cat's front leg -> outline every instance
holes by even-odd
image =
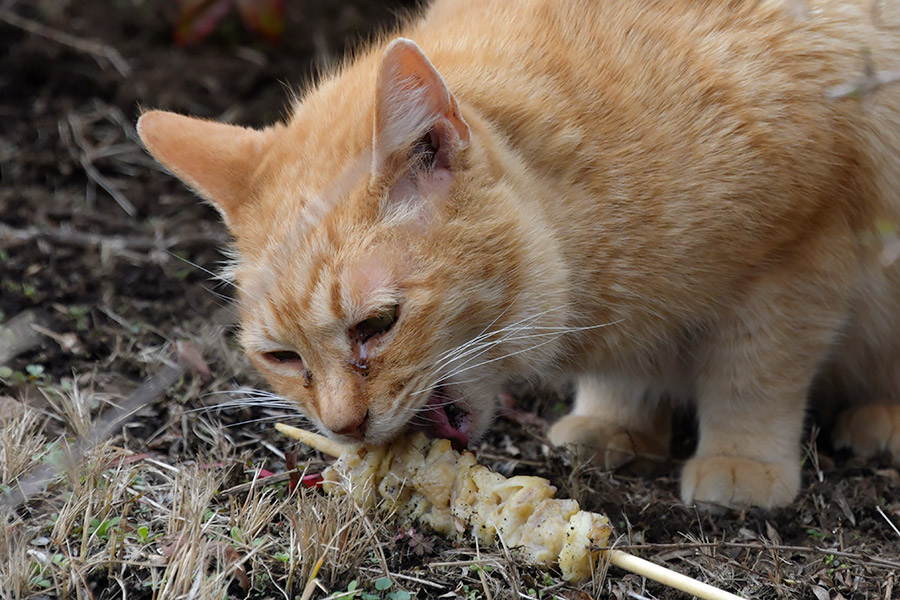
[[[605,468],[615,468],[627,463],[638,471],[650,471],[668,456],[671,436],[671,416],[669,408],[644,386],[626,381],[615,381],[590,375],[582,375],[576,379],[575,403],[572,412],[555,423],[547,435],[554,445],[574,445],[580,457],[591,460]]]
[[[695,456],[687,462],[682,472],[681,495],[685,503],[707,503],[736,507],[755,506],[770,508],[788,505],[799,491],[801,476],[801,441],[808,389],[840,325],[840,303],[822,287],[799,288],[785,286],[758,289],[747,302],[719,322],[698,358],[696,380],[696,395],[699,441]]]

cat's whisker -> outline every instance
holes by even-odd
[[[612,326],[622,322],[622,319],[612,322],[588,326],[570,327],[572,326],[554,327],[539,327],[525,326],[498,340],[494,340],[485,344],[481,347],[479,352],[457,367],[467,366],[474,358],[476,358],[488,350],[505,342],[528,340],[540,337],[549,336],[559,336]],[[527,335],[514,335],[522,331],[545,330],[549,330],[544,333],[530,333]],[[434,370],[438,371],[446,366],[445,365],[441,365]],[[452,374],[445,376],[450,377]]]
[[[295,415],[288,414],[270,415],[242,421],[226,425],[226,427],[237,427],[257,423],[284,422],[288,422],[309,424],[310,422],[304,417],[298,413],[293,414]]]
[[[500,317],[495,318],[488,327],[483,330],[480,334],[458,346],[447,351],[438,356],[439,361],[450,357],[455,354],[468,349],[472,346],[490,338],[508,331],[522,327],[527,327],[526,323],[535,321],[555,310],[564,309],[563,305],[555,308],[545,310],[535,315],[531,315],[513,323],[507,325],[499,329],[493,330],[488,332],[487,329],[497,321]]]
[[[554,336],[538,344],[534,344],[526,348],[522,348],[512,352],[477,363],[462,368],[447,375],[448,378],[473,369],[528,352],[532,351],[555,341],[564,335],[564,333],[550,334]],[[533,337],[542,337],[548,334],[541,334]]]
[[[288,399],[268,391],[247,388],[249,389],[226,390],[211,392],[203,396],[208,397],[225,395],[234,397],[213,405],[187,411],[191,413],[199,413],[240,408],[262,408],[292,410],[296,410],[296,404]]]
[[[516,296],[515,300],[511,303],[485,327],[484,327],[480,333],[470,340],[456,347],[446,351],[438,356],[438,361],[460,350],[465,348],[474,343],[476,343],[480,340],[494,335],[506,328],[502,328],[499,330],[491,331],[491,329],[515,304],[521,296],[522,292]],[[521,320],[523,321],[528,318]]]
[[[169,250],[167,251],[170,255],[199,270],[209,275],[213,280],[233,287],[243,293],[247,293],[236,283],[223,275],[210,270],[192,261]]]
[[[521,325],[517,323],[507,326],[488,335],[482,336],[465,344],[465,351],[459,351],[454,355],[444,359],[435,366],[433,370],[437,372],[445,368],[449,365],[456,361],[479,356],[489,349],[502,342],[510,336],[522,331],[530,329],[530,325]],[[489,340],[489,337],[504,334],[499,340]]]
[[[411,396],[416,396],[425,393],[431,392],[444,386],[448,383],[451,383],[455,385],[459,385],[476,382],[484,377],[480,376],[474,378],[462,380],[456,380],[452,382],[449,382],[445,379],[442,380],[419,390],[412,392]]]
[[[504,343],[531,339],[535,337],[562,335],[572,331],[565,331],[561,332],[557,331],[545,333],[522,335],[517,334],[526,331],[531,331],[530,327],[526,326],[509,332],[504,336],[499,339],[486,342],[466,354],[437,366],[432,370],[436,373],[452,365],[456,369],[469,364],[476,359],[495,347]],[[460,364],[453,365],[453,361],[458,361],[467,359]]]
[[[218,299],[228,304],[233,304],[235,301],[234,297],[218,292],[213,288],[203,286],[204,290]]]

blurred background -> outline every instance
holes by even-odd
[[[286,116],[292,94],[313,79],[318,69],[338,60],[349,46],[394,23],[414,2],[338,0],[7,0],[0,2],[0,324],[31,309],[40,309],[42,325],[67,338],[71,344],[47,344],[25,353],[0,372],[0,391],[20,388],[24,378],[57,381],[100,361],[121,360],[111,371],[141,377],[141,368],[116,349],[157,345],[168,338],[173,327],[204,319],[221,300],[206,289],[214,284],[205,269],[216,270],[227,235],[216,214],[165,173],[140,149],[133,126],[143,107],[165,109],[244,125],[263,126]]]

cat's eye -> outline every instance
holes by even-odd
[[[397,319],[398,313],[398,305],[393,305],[384,311],[366,319],[358,323],[354,328],[354,332],[358,340],[363,343],[377,335],[385,333],[391,329]]]
[[[267,352],[262,355],[270,362],[279,364],[302,363],[302,358],[297,352],[286,350],[278,351]]]

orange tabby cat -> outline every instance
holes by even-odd
[[[669,443],[668,397],[694,402],[699,420],[699,447],[681,475],[683,501],[771,507],[788,504],[800,488],[801,433],[810,385],[819,380],[856,401],[837,429],[836,440],[867,456],[887,449],[900,462],[900,261],[894,261],[886,230],[900,222],[900,84],[861,96],[829,97],[829,92],[866,72],[900,66],[900,12],[896,1],[810,0],[803,15],[782,0],[439,0],[395,39],[376,43],[305,94],[288,122],[260,131],[154,111],[144,114],[137,127],[147,148],[161,163],[219,209],[235,237],[239,258],[234,268],[246,351],[279,394],[294,401],[321,430],[341,440],[385,441],[409,424],[463,444],[489,426],[500,386],[510,378],[566,373],[577,377],[576,408],[550,430],[551,441],[589,446],[610,466],[635,452],[666,453]]]

